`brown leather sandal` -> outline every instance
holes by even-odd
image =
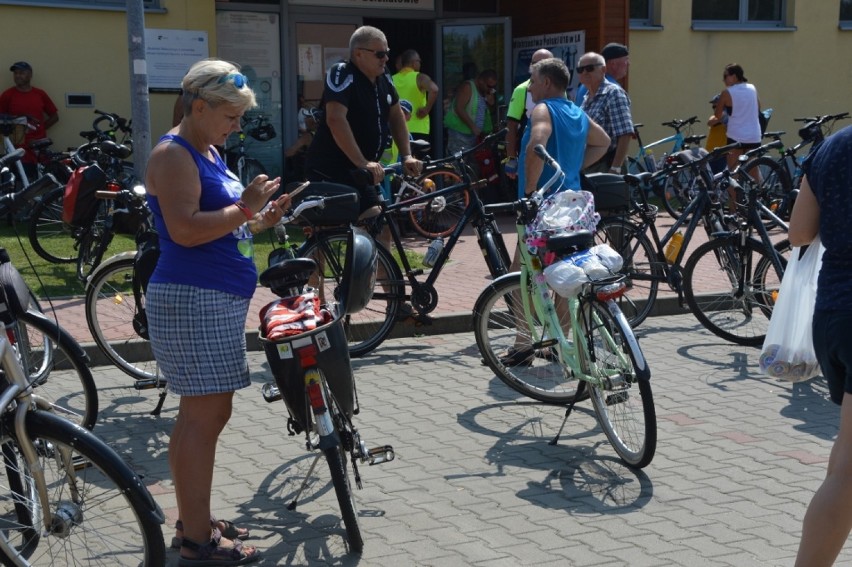
[[[234,540],[231,546],[221,546],[221,534],[218,529],[213,529],[211,539],[206,543],[202,544],[183,537],[181,547],[197,553],[198,557],[192,558],[180,556],[178,563],[179,567],[205,567],[239,565],[244,565],[258,561],[262,556],[261,552],[255,548],[244,546],[240,540]]]

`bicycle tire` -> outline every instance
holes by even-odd
[[[48,192],[33,206],[28,227],[28,237],[33,250],[43,259],[52,263],[74,263],[77,257],[70,245],[73,237],[71,227],[62,221],[64,187],[59,187]]]
[[[74,565],[84,563],[88,565],[165,565],[165,548],[161,527],[164,517],[142,481],[107,444],[89,432],[45,411],[28,411],[25,420],[26,430],[31,442],[37,443],[38,460],[43,470],[53,513],[51,526],[43,526],[40,500],[36,497],[35,480],[20,453],[20,446],[13,423],[14,413],[4,415],[3,438],[4,476],[0,476],[0,514],[4,519],[4,528],[0,532],[6,546],[16,553],[16,557],[7,557],[0,553],[0,562],[9,565]],[[63,462],[73,462],[73,482]],[[68,487],[72,483],[80,491],[72,496]],[[71,457],[67,461],[59,456]]]
[[[448,236],[455,230],[470,200],[469,189],[463,189],[448,195],[439,196],[421,203],[415,204],[409,211],[410,222],[415,230],[424,237],[431,239]],[[462,177],[453,169],[445,168],[431,171],[418,178],[415,182],[419,190],[408,186],[401,197],[402,200],[419,196],[462,183]]]
[[[240,180],[244,187],[246,187],[260,174],[266,175],[267,172],[263,165],[257,159],[251,158],[244,158],[243,164],[240,175]]]
[[[108,227],[103,223],[96,222],[91,226],[83,229],[78,242],[77,271],[77,276],[81,282],[85,282],[101,262],[104,254],[112,241],[115,233],[112,226]]]
[[[685,169],[671,173],[666,177],[664,185],[659,196],[667,213],[675,220],[680,218],[683,211],[689,204],[698,191],[695,187],[695,183],[706,183],[706,179],[689,169]]]
[[[19,325],[25,326],[30,337],[34,335],[30,329],[52,344],[53,355],[49,372],[51,376],[46,373],[36,381],[31,381],[35,393],[49,402],[56,413],[78,425],[90,430],[94,427],[97,419],[99,404],[97,388],[85,352],[76,340],[52,320],[38,312],[30,310],[18,316]],[[64,376],[55,375],[54,367],[58,366],[71,366],[69,371],[77,380],[68,379]]]
[[[744,250],[741,245],[739,234],[729,237],[712,240],[699,246],[690,256],[684,270],[684,295],[691,310],[701,324],[715,335],[727,341],[744,346],[762,346],[783,273],[777,273],[763,244],[753,239],[746,240]],[[743,292],[738,290],[740,279],[745,283]],[[746,254],[744,263],[739,259],[743,250]],[[781,265],[786,268],[786,259],[781,255]]]
[[[159,380],[165,383],[151,349],[149,342],[141,337],[136,331],[135,316],[144,306],[137,306],[132,284],[135,267],[133,254],[129,253],[122,257],[109,260],[96,271],[88,283],[85,300],[85,311],[87,324],[95,342],[106,357],[122,371],[136,380]]]
[[[593,345],[593,360],[585,349],[580,350],[580,357],[584,372],[598,378],[622,378],[623,382],[605,388],[587,382],[592,403],[600,425],[613,448],[622,460],[631,468],[643,468],[651,462],[655,454],[657,439],[657,424],[648,368],[632,330],[624,317],[619,315],[615,303],[604,304],[595,299],[581,301],[580,323],[587,345]]]
[[[569,368],[562,364],[555,352],[549,347],[537,351],[532,348],[533,338],[523,313],[521,293],[532,294],[532,287],[522,288],[521,273],[512,273],[497,279],[484,289],[475,303],[473,314],[474,333],[477,345],[485,363],[502,382],[514,390],[528,397],[545,403],[566,404],[574,400],[578,383]],[[514,365],[506,363],[505,356],[517,342],[530,351],[525,359]],[[546,332],[542,323],[534,321],[537,336],[542,337]],[[571,329],[570,321],[563,318],[563,329]]]
[[[790,200],[792,188],[792,184],[785,167],[775,160],[767,156],[760,156],[743,165],[741,169],[747,172],[752,172],[756,167],[761,179],[757,184],[757,190],[755,194],[761,203],[780,216],[784,220],[789,220],[790,211],[786,205]],[[765,217],[764,224],[767,229],[772,229],[778,224],[774,221]]]
[[[400,268],[389,251],[381,243],[376,242],[378,254],[377,276],[372,299],[362,310],[354,314],[347,314],[344,325],[347,336],[349,354],[353,357],[363,356],[378,347],[387,337],[394,327],[401,303],[404,297],[405,287]],[[313,279],[308,283],[319,290],[321,303],[335,300],[337,290],[342,278],[348,240],[347,232],[340,233],[320,233],[317,237],[309,239],[297,252],[297,256],[314,259],[322,273],[321,279]]]
[[[340,509],[347,536],[347,541],[352,552],[359,553],[363,550],[363,538],[358,521],[357,509],[347,468],[344,447],[339,442],[337,445],[323,450],[326,459],[330,470],[333,485]]]
[[[595,244],[607,244],[622,256],[623,264],[619,273],[625,275],[628,291],[617,300],[619,307],[627,318],[631,326],[635,327],[641,324],[650,314],[654,307],[659,289],[660,281],[665,281],[664,270],[655,248],[651,241],[639,226],[623,218],[615,217],[603,217],[597,226],[595,233]]]

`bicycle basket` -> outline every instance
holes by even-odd
[[[594,173],[586,175],[581,175],[581,189],[588,191],[594,196],[594,202],[595,210],[600,213],[621,213],[629,211],[631,207],[630,189],[621,175],[605,173]]]
[[[565,190],[550,196],[543,201],[533,222],[527,227],[526,236],[526,242],[532,254],[546,253],[546,244],[548,239],[555,236],[564,236],[583,231],[594,232],[601,216],[595,211],[595,198],[591,192]]]
[[[261,142],[266,142],[276,137],[276,132],[274,128],[271,124],[266,123],[259,126],[251,129],[248,133],[252,138]]]
[[[305,393],[304,368],[302,369],[298,349],[312,346],[316,348],[315,357],[319,368],[325,376],[333,395],[343,412],[350,417],[354,414],[354,378],[351,367],[347,340],[342,317],[338,317],[330,322],[304,333],[287,337],[277,341],[270,341],[262,335],[259,338],[264,350],[274,378],[284,400],[297,432],[307,429],[309,408]]]
[[[348,224],[356,221],[360,214],[360,210],[357,190],[351,186],[327,182],[313,182],[296,197],[292,205],[294,207],[307,199],[319,197],[329,197],[343,195],[354,195],[353,199],[342,199],[330,202],[323,208],[315,208],[304,211],[299,220],[315,225],[339,225]]]
[[[96,191],[104,188],[107,182],[106,173],[98,166],[94,164],[87,166],[81,167],[74,171],[66,185],[63,200],[63,208],[62,221],[76,227],[88,225],[94,222],[98,209],[99,203],[95,196]]]

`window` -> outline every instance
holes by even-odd
[[[661,0],[630,0],[629,11],[630,28],[657,27],[661,25],[659,16]]]
[[[840,5],[840,15],[839,20],[847,25],[852,25],[852,0],[841,0]]]
[[[741,26],[746,25],[753,27],[779,27],[786,24],[786,0],[715,0],[711,2],[704,0],[692,0],[692,15],[693,23],[700,25],[704,24]]]

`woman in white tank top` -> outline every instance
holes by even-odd
[[[714,115],[708,122],[709,127],[720,123],[727,108],[729,115],[727,126],[728,143],[741,142],[744,148],[729,152],[726,157],[729,169],[735,169],[738,157],[745,151],[759,146],[762,138],[762,134],[758,115],[760,111],[760,105],[757,90],[744,76],[743,68],[739,64],[731,63],[726,66],[723,75],[723,80],[727,88],[723,92],[716,103]]]

